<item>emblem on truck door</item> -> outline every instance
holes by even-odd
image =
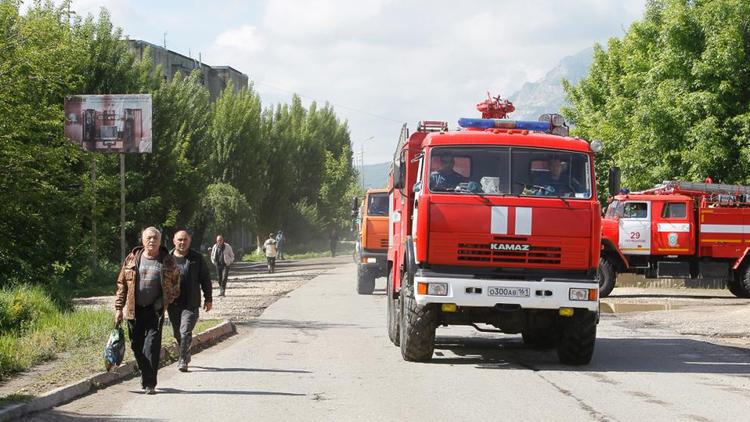
[[[507,251],[530,251],[530,244],[502,243],[490,243],[490,250]]]

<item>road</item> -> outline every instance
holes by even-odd
[[[439,328],[435,359],[430,363],[408,363],[402,360],[398,349],[386,339],[384,279],[380,279],[374,296],[360,296],[355,293],[353,264],[344,264],[324,273],[271,305],[262,315],[243,326],[240,335],[194,357],[190,373],[179,373],[174,365],[161,369],[157,396],[141,395],[138,378],[124,382],[34,417],[36,421],[111,420],[223,420],[386,421],[527,420],[584,421],[713,421],[750,419],[750,352],[746,349],[721,346],[659,326],[633,323],[616,315],[602,315],[593,363],[580,369],[559,365],[554,352],[527,349],[518,336],[502,336],[479,333],[464,327]]]

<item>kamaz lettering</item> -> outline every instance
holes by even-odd
[[[526,244],[499,243],[490,243],[490,250],[507,251],[530,251],[530,245]]]

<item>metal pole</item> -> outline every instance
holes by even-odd
[[[92,159],[91,170],[92,196],[92,207],[91,211],[92,231],[92,241],[91,245],[92,261],[92,275],[96,270],[97,266],[97,230],[96,207],[96,180],[97,176],[96,159],[96,153],[93,153]]]
[[[120,197],[121,201],[120,220],[120,235],[121,257],[121,262],[125,262],[124,261],[126,254],[125,227],[125,153],[119,153],[120,163],[120,181],[121,193]]]
[[[361,177],[362,191],[365,192],[364,170],[364,148],[363,143],[361,146],[360,157]]]

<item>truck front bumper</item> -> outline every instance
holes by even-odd
[[[431,303],[446,303],[467,307],[488,307],[516,305],[524,309],[584,308],[591,311],[599,312],[598,284],[574,279],[545,278],[540,281],[528,281],[493,279],[482,279],[455,277],[445,274],[425,275],[418,272],[414,278],[414,293],[416,301],[420,306]],[[420,294],[420,283],[432,284],[430,283],[443,284],[447,288],[444,295]],[[571,300],[571,289],[584,289],[588,291],[596,288],[595,298],[586,297],[586,300]]]

